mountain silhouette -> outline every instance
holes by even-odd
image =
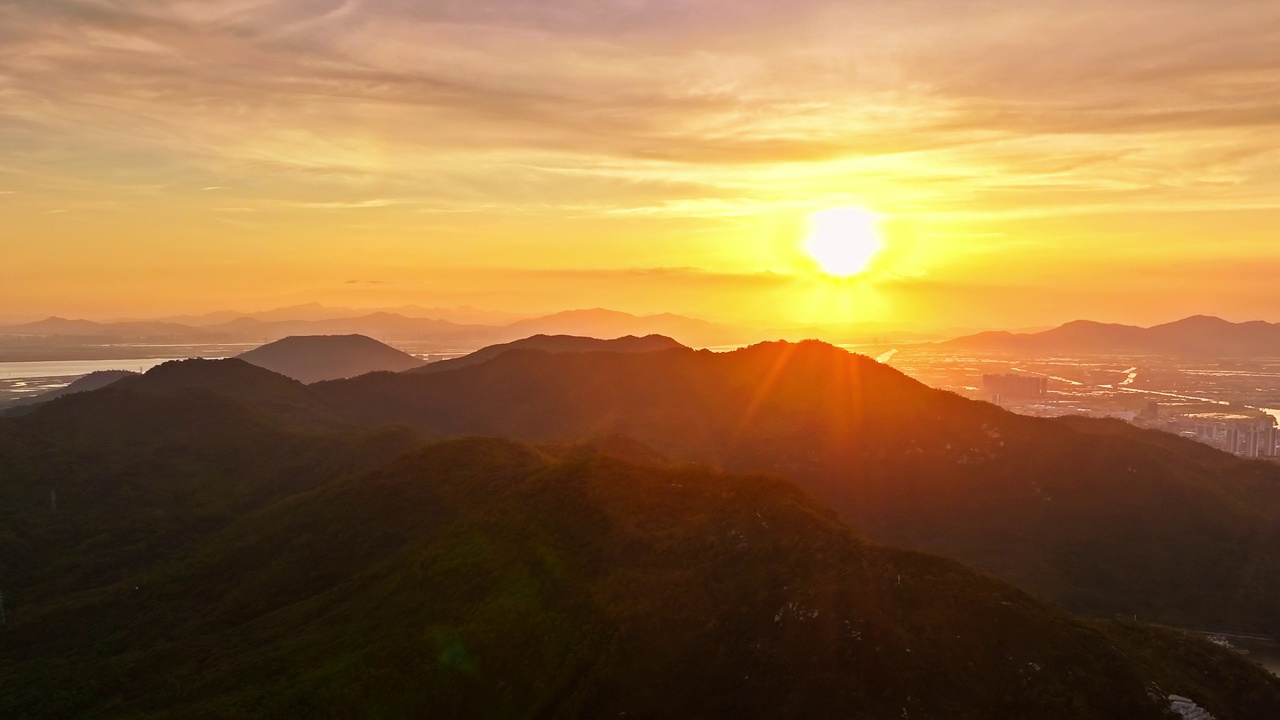
[[[980,333],[940,343],[942,347],[1023,355],[1068,354],[1125,354],[1233,358],[1280,357],[1280,325],[1258,321],[1234,323],[1216,317],[1194,316],[1185,319],[1148,328],[1088,321],[1075,321],[1047,331],[1023,334],[1000,332]]]
[[[645,353],[686,347],[670,338],[659,335],[650,335],[643,337],[627,336],[610,340],[566,335],[536,335],[523,339],[487,347],[464,356],[435,362],[407,371],[417,373],[442,372],[485,362],[503,353],[514,350],[534,350],[554,353],[577,352],[602,352]]]
[[[1280,466],[1239,459],[1195,442],[1109,420],[1031,418],[930,388],[867,358],[816,342],[763,344],[725,354],[681,349],[639,354],[508,351],[482,363],[439,373],[381,373],[305,386],[238,360],[173,363],[104,389],[48,403],[37,417],[119,416],[110,394],[161,386],[176,394],[200,387],[270,419],[313,428],[407,426],[436,437],[483,435],[562,444],[611,435],[627,436],[674,462],[698,462],[736,472],[769,472],[789,477],[874,540],[960,559],[1076,611],[1099,617],[1120,615],[1185,627],[1276,633],[1280,622]]]
[[[890,368],[819,342],[764,344],[729,353],[677,350],[640,355],[511,351],[479,365],[434,374],[374,375],[311,386],[315,394],[359,424],[403,423],[439,436],[495,435],[542,442],[623,433],[675,460],[703,462],[735,471],[771,471],[793,478],[876,540],[955,557],[1000,575],[1077,611],[1106,617],[1118,613],[1185,626],[1275,631],[1280,622],[1280,467],[1244,461],[1191,441],[1114,421],[1028,418],[923,385]]]
[[[176,337],[201,336],[201,332],[187,326],[174,323],[150,321],[101,323],[85,320],[68,319],[54,316],[43,320],[0,328],[0,335],[60,336],[93,338],[114,337],[124,338],[161,337],[169,338]]]
[[[503,332],[511,339],[522,338],[533,335],[573,335],[608,339],[632,336],[663,335],[689,346],[702,346],[737,343],[751,334],[743,330],[668,313],[644,316],[598,308],[559,312],[546,316],[518,321],[504,327]]]
[[[611,339],[627,336],[665,335],[691,347],[740,343],[755,335],[751,331],[671,314],[640,316],[606,309],[575,310],[512,321],[510,315],[478,312],[463,307],[447,313],[412,306],[380,311],[354,311],[348,308],[328,308],[315,304],[250,315],[222,313],[178,318],[187,324],[164,321],[97,322],[56,318],[0,328],[0,336],[19,336],[73,344],[91,339],[100,346],[102,339],[160,339],[198,343],[254,342],[269,343],[292,336],[362,334],[381,341],[410,341],[436,344],[442,348],[476,348],[518,340],[533,335],[571,335]]]
[[[282,339],[239,355],[239,359],[305,383],[353,377],[371,372],[383,371],[398,372],[422,366],[425,361],[362,335],[340,336],[298,336]]]

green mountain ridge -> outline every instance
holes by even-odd
[[[0,709],[2,717],[420,717],[425,712],[448,717],[684,717],[1167,718],[1167,694],[1188,696],[1219,718],[1268,718],[1280,702],[1278,682],[1248,660],[1189,635],[1137,624],[1076,619],[1005,583],[949,560],[869,543],[898,532],[962,558],[990,553],[988,569],[1078,608],[1083,598],[1140,608],[1143,622],[1183,618],[1265,625],[1274,565],[1268,554],[1275,469],[1121,423],[1024,418],[927,388],[866,358],[811,343],[765,345],[725,354],[675,349],[641,355],[512,351],[483,364],[428,376],[382,373],[309,387],[238,360],[174,362],[100,390],[64,397],[0,422],[0,576],[8,620],[0,631]],[[424,435],[523,435],[537,446],[499,438],[422,442]],[[874,521],[846,525],[829,507]]]
[[[1187,694],[1223,720],[1261,718],[1280,701],[1280,683],[1246,660],[1194,637],[1136,626],[1077,620],[953,561],[872,545],[780,477],[726,475],[707,468],[626,461],[601,448],[639,449],[622,441],[538,448],[500,439],[462,439],[415,447],[396,432],[339,443],[365,449],[327,472],[283,466],[235,490],[246,506],[209,526],[187,524],[184,549],[108,576],[89,572],[115,566],[121,536],[50,552],[59,572],[30,574],[29,584],[10,593],[10,618],[0,637],[0,715],[7,717],[225,718],[230,717],[681,717],[1168,718],[1167,693]],[[35,513],[36,499],[25,498],[22,528],[6,518],[6,544],[17,534],[35,554],[56,533],[90,534],[114,515],[122,528],[154,514],[141,501],[173,495],[173,474],[148,464],[182,439],[176,435],[144,448],[114,450],[130,478],[82,497],[70,489],[59,512]],[[222,440],[218,456],[244,459],[226,468],[181,452],[189,463],[213,473],[188,488],[216,483],[267,457],[254,448]],[[0,427],[0,448],[20,451],[34,438],[8,421]],[[278,429],[270,445],[289,435],[331,449],[337,439]],[[190,493],[171,512],[196,511],[205,499]],[[227,432],[241,443],[262,437],[261,427]],[[276,457],[313,457],[316,448],[292,447]]]

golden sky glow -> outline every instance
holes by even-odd
[[[537,311],[599,306],[767,324],[875,320],[929,327],[1041,325],[1077,318],[1155,323],[1194,313],[1280,320],[1280,10],[1280,3],[1246,0],[996,0],[984,3],[914,0],[437,0],[11,0],[0,7],[0,314],[94,317],[260,308],[310,301],[372,306],[412,303]],[[849,206],[881,216],[883,247],[865,273],[842,279],[821,273],[804,247],[811,214]]]

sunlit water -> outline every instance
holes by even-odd
[[[1280,643],[1258,637],[1223,634],[1233,648],[1246,652],[1244,657],[1260,665],[1275,675],[1280,676]],[[1217,634],[1203,633],[1201,635],[1210,636]]]
[[[143,372],[175,358],[150,358],[148,359],[54,361],[19,362],[0,362],[0,379],[17,379],[84,376],[93,372],[111,370],[128,370],[138,372]]]
[[[0,406],[62,388],[79,378],[97,371],[120,370],[143,372],[175,358],[149,358],[145,359],[5,362],[0,362]]]
[[[1232,644],[1249,651],[1248,658],[1261,665],[1274,674],[1280,677],[1280,645],[1267,641],[1231,638]]]

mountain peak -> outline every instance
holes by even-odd
[[[508,352],[521,350],[554,353],[641,353],[688,348],[670,337],[658,334],[651,334],[641,337],[630,335],[610,340],[571,335],[536,334],[520,340],[486,347],[468,355],[429,364],[410,371],[421,373],[434,373],[457,369],[486,362]]]
[[[1236,324],[1216,316],[1202,315],[1194,315],[1176,321],[1154,327],[1221,327],[1232,326]]]
[[[346,378],[381,371],[399,372],[423,365],[424,361],[364,335],[344,335],[291,336],[244,353],[238,358],[305,383]]]
[[[985,333],[955,339],[944,344],[978,350],[1029,355],[1047,354],[1106,355],[1122,354],[1194,357],[1280,357],[1280,326],[1260,321],[1234,323],[1215,316],[1195,315],[1179,320],[1147,328],[1127,325],[1083,320],[1073,321],[1043,332],[1017,335]]]
[[[296,381],[236,358],[218,359],[193,358],[166,362],[153,368],[142,375],[117,381],[118,385],[132,390],[159,391],[188,387],[196,387],[215,390],[235,390],[237,394],[257,385],[297,385]]]

